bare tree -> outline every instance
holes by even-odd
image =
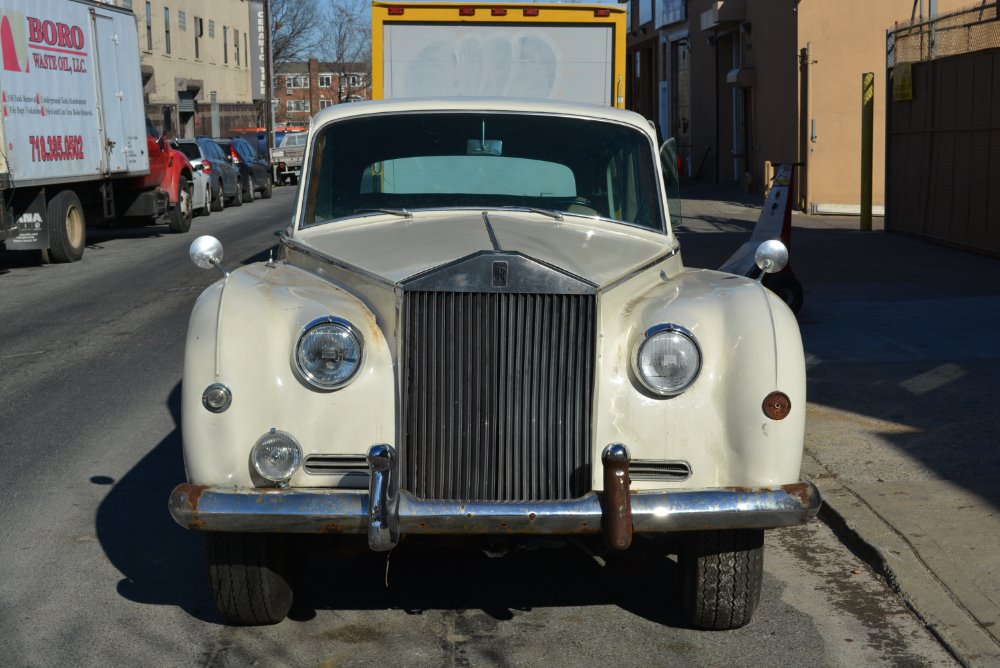
[[[270,12],[272,57],[275,64],[305,61],[319,53],[326,39],[325,29],[328,18],[318,0],[269,0]]]
[[[371,24],[367,0],[331,0],[329,19],[326,26],[323,52],[327,59],[336,64],[339,69],[338,76],[339,81],[338,102],[348,101],[352,95],[365,88],[370,80],[371,68]],[[353,75],[361,75],[352,83]]]

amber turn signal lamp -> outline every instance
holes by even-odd
[[[762,406],[764,414],[769,418],[773,420],[782,420],[789,415],[791,408],[791,403],[789,398],[786,394],[776,391],[767,395],[764,400]]]

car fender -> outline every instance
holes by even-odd
[[[241,268],[208,288],[195,303],[188,331],[182,393],[182,430],[188,481],[195,484],[247,487],[255,484],[249,454],[256,440],[273,428],[290,433],[298,442],[305,457],[311,454],[365,454],[371,445],[379,443],[395,444],[395,386],[392,355],[374,315],[361,301],[338,286],[295,267],[261,263]],[[293,349],[304,327],[314,319],[331,315],[349,321],[365,340],[362,368],[347,386],[332,392],[319,391],[306,384],[294,370]],[[225,412],[212,413],[202,405],[202,392],[213,383],[224,383],[232,393],[232,404]],[[301,468],[290,481],[292,485],[331,486],[344,482],[337,476],[309,476]]]
[[[687,269],[672,277],[654,269],[602,296],[602,318],[597,367],[595,450],[611,443],[625,443],[634,459],[686,461],[691,467],[690,478],[670,484],[682,487],[763,486],[798,482],[803,442],[806,398],[804,357],[798,325],[788,307],[757,281],[713,271]],[[702,364],[698,377],[686,391],[674,397],[659,397],[646,390],[635,377],[632,360],[648,329],[660,323],[678,324],[692,332],[701,350]],[[789,396],[792,410],[783,420],[772,420],[763,413],[763,399],[774,390]],[[664,487],[664,481],[638,482],[634,489]]]

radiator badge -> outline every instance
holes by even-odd
[[[492,286],[497,288],[506,287],[508,279],[508,263],[505,261],[494,261],[492,265]]]

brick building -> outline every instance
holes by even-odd
[[[274,122],[277,127],[292,125],[306,125],[311,117],[318,111],[334,104],[371,99],[370,63],[350,62],[344,63],[322,62],[314,58],[306,62],[283,63],[277,66],[274,78]]]

